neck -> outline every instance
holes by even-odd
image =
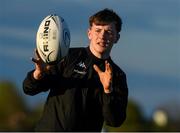
[[[100,59],[105,59],[109,58],[110,52],[109,51],[105,51],[101,53],[96,51],[90,44],[89,48],[90,46],[90,50],[93,55]]]

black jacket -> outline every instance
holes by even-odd
[[[44,111],[41,119],[36,127],[36,131],[101,131],[104,120],[106,124],[115,127],[120,126],[126,118],[126,111],[128,96],[128,90],[126,80],[126,76],[124,72],[115,64],[112,62],[111,58],[107,59],[111,65],[113,69],[113,91],[108,94],[104,93],[102,85],[97,74],[93,68],[93,64],[98,65],[103,71],[104,69],[105,60],[99,59],[94,56],[90,51],[88,46],[88,48],[70,48],[69,53],[60,63],[52,68],[50,72],[44,74],[43,78],[40,80],[35,80],[32,75],[34,70],[30,71],[25,79],[23,83],[23,89],[26,94],[30,95],[34,95],[44,91],[50,90],[47,100],[45,104]]]

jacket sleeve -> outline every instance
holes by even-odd
[[[33,76],[33,74],[34,70],[31,71],[27,73],[27,74],[23,82],[23,90],[25,94],[30,95],[35,95],[41,92],[43,92],[47,91],[52,88],[57,88],[57,82],[58,84],[61,79],[60,78],[61,73],[59,72],[63,71],[64,64],[64,60],[61,60],[57,65],[51,66],[51,68],[48,72],[44,73],[43,72],[43,76],[41,80],[36,80]]]
[[[102,110],[103,108],[103,113],[104,119],[107,125],[115,127],[119,127],[125,121],[126,117],[126,111],[128,99],[128,90],[126,81],[126,77],[125,73],[116,73],[114,77],[113,78],[113,91],[110,93],[109,94],[103,93],[102,97],[103,105]]]
[[[23,89],[24,93],[30,95],[34,95],[44,91],[48,91],[49,87],[48,82],[50,82],[46,79],[45,75],[41,80],[38,80],[34,79],[33,74],[34,70],[33,70],[29,72],[28,72],[26,77],[25,78],[23,82]]]
[[[33,74],[34,70],[31,71],[27,73],[27,75],[23,82],[23,90],[25,94],[31,95],[35,95],[41,92],[44,92],[49,90],[50,89],[57,89],[61,87],[61,88],[66,85],[66,78],[65,80],[62,76],[63,69],[64,70],[65,61],[63,58],[57,65],[51,66],[51,68],[48,72],[44,73],[43,72],[43,76],[41,80],[38,80],[34,79]],[[63,91],[65,90],[60,90]]]

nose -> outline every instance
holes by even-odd
[[[106,35],[105,31],[102,30],[99,35],[101,39],[104,39]]]

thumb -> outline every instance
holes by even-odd
[[[93,67],[95,71],[99,74],[102,72],[98,66],[94,64]]]

